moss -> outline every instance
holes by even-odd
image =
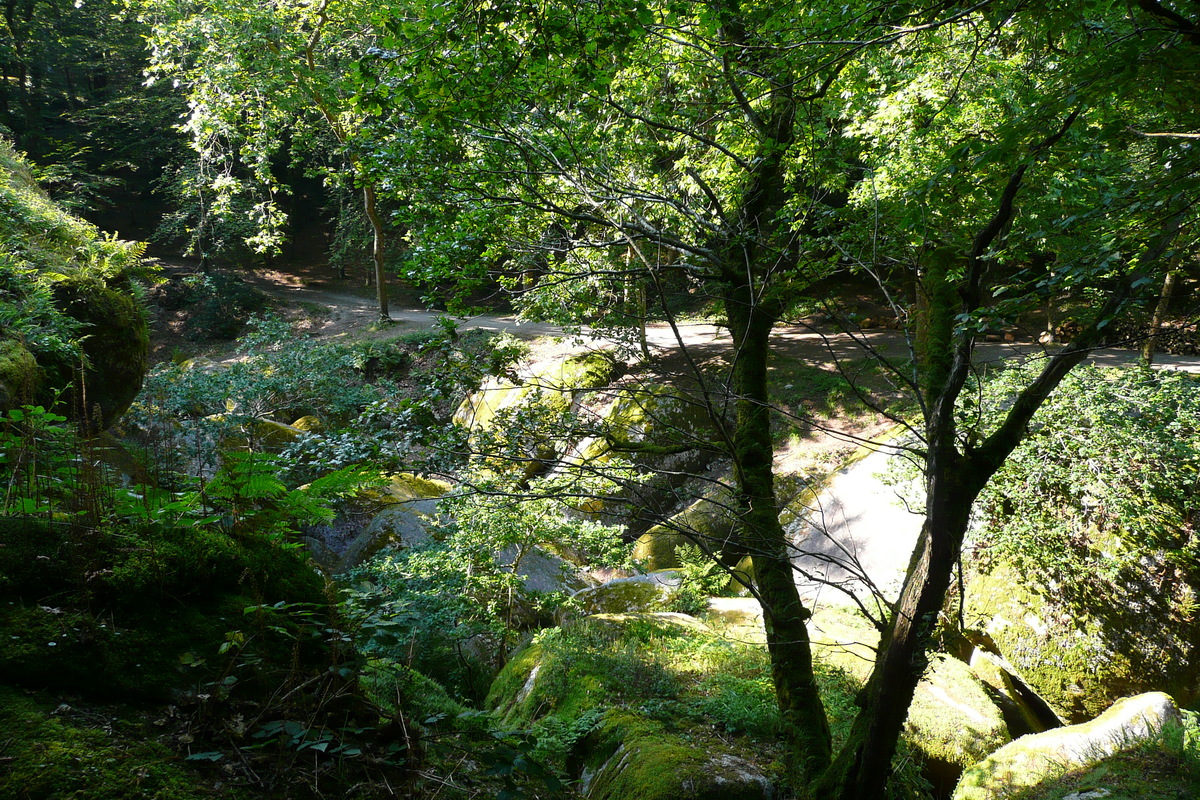
[[[454,423],[477,430],[489,428],[499,411],[538,402],[542,403],[551,413],[568,412],[577,393],[607,385],[616,374],[617,363],[612,355],[603,350],[570,357],[562,361],[543,366],[518,385],[499,378],[488,379],[478,390],[464,400],[454,415]]]
[[[934,657],[917,688],[907,717],[904,737],[907,747],[921,756],[927,778],[946,790],[954,785],[961,771],[1008,741],[1010,737],[1002,712],[967,665],[944,654]],[[817,656],[822,664],[836,668],[857,687],[864,684],[872,671],[879,634],[860,614],[847,608],[828,607],[819,609],[809,625]]]
[[[256,422],[253,427],[254,437],[259,445],[269,450],[277,451],[282,449],[302,435],[304,431],[299,428],[272,420],[264,419]]]
[[[584,744],[588,754],[584,766],[582,782],[586,796],[594,800],[625,800],[632,797],[641,800],[759,800],[773,795],[770,783],[748,763],[728,755],[714,753],[711,742],[689,738],[667,730],[664,725],[627,711],[609,711]]]
[[[968,618],[979,621],[1002,655],[1019,671],[1021,677],[1065,719],[1077,721],[1094,717],[1120,697],[1152,689],[1187,692],[1194,686],[1194,673],[1185,659],[1162,659],[1160,663],[1138,648],[1114,646],[1114,636],[1120,633],[1107,624],[1103,607],[1085,615],[1060,609],[1030,587],[1009,566],[995,565],[989,574],[977,574],[969,580],[966,593]],[[1169,626],[1165,620],[1149,621],[1151,636],[1160,640],[1159,646],[1172,647],[1170,640],[1188,632]],[[1147,619],[1131,620],[1134,625],[1147,626]],[[1188,651],[1195,646],[1179,645]]]
[[[1163,730],[1179,726],[1179,714],[1170,698],[1160,692],[1123,699],[1092,721],[1022,737],[1001,748],[965,772],[953,795],[954,800],[998,800],[1011,797],[1032,798],[1041,797],[1047,788],[1064,782],[1064,778],[1100,768],[1107,762],[1124,754],[1153,751],[1163,742]],[[1161,795],[1136,794],[1140,798]],[[1162,796],[1179,797],[1184,795],[1171,794]]]
[[[618,362],[610,351],[592,351],[567,358],[562,362],[558,372],[556,386],[566,388],[576,391],[601,388],[610,385],[618,373]]]
[[[737,520],[731,510],[733,499],[726,492],[720,496],[697,500],[684,510],[671,518],[668,523],[653,526],[636,541],[632,557],[648,570],[677,569],[682,566],[676,551],[698,539],[703,540],[713,550],[724,551],[735,539]],[[681,532],[686,532],[695,538],[690,539]]]
[[[527,701],[532,691],[525,691],[526,687],[532,690],[533,683],[530,679],[536,670],[540,673],[544,652],[543,648],[538,642],[533,642],[514,653],[492,682],[485,703],[486,707],[494,711],[501,720],[507,725],[519,720],[529,723],[535,718],[536,708],[531,708]]]
[[[191,800],[202,797],[235,797],[233,792],[202,781],[196,773],[186,768],[177,755],[153,740],[132,724],[106,715],[82,713],[62,704],[52,713],[53,705],[40,703],[5,687],[0,690],[0,741],[4,742],[5,765],[0,772],[0,796],[20,800]],[[78,721],[86,718],[105,721],[100,727]]]
[[[99,430],[107,429],[129,406],[140,390],[149,365],[149,336],[145,314],[128,292],[107,286],[98,279],[71,276],[54,283],[55,304],[67,315],[82,324],[82,348],[86,363],[81,386],[75,379],[75,365],[59,363],[46,366],[56,377],[52,384],[60,387],[74,382],[73,412]]]
[[[386,501],[392,503],[440,497],[445,494],[451,489],[451,485],[444,481],[423,478],[411,473],[400,473],[390,476],[389,481],[382,491]]]
[[[40,376],[37,363],[33,355],[27,348],[17,341],[8,339],[0,341],[0,413],[28,402],[34,397],[40,382]]]
[[[907,725],[916,736],[915,742],[926,757],[968,767],[1009,741],[1003,716],[987,695],[980,682],[963,661],[939,655],[932,663],[910,709]],[[954,712],[947,714],[947,706]]]
[[[575,599],[586,614],[623,613],[661,610],[665,598],[670,589],[662,584],[644,580],[616,580],[585,590],[576,595]]]
[[[592,774],[586,795],[593,800],[623,800],[628,797],[643,800],[678,800],[685,797],[703,797],[696,793],[680,793],[681,787],[700,781],[706,782],[704,753],[694,746],[687,746],[677,738],[666,734],[662,726],[632,714],[619,712],[608,714],[588,743],[589,755],[587,767]]]
[[[664,525],[656,525],[636,539],[631,558],[647,570],[678,569],[682,566],[677,554],[679,548],[690,544],[689,540],[680,533]]]
[[[304,432],[321,432],[324,428],[324,424],[320,418],[314,415],[307,415],[299,418],[291,423],[291,427]]]

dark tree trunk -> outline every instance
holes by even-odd
[[[882,797],[891,771],[891,762],[918,683],[927,666],[933,633],[957,564],[973,503],[984,483],[972,462],[958,453],[953,441],[952,402],[935,410],[927,427],[931,445],[927,465],[927,513],[901,594],[882,638],[875,670],[858,700],[860,708],[848,740],[835,763],[819,784],[817,797],[862,800]]]
[[[804,782],[827,767],[831,756],[831,740],[826,715],[814,677],[811,647],[806,623],[811,613],[800,603],[773,483],[773,453],[767,385],[768,340],[779,311],[777,304],[768,304],[755,297],[754,287],[744,283],[728,293],[725,304],[737,353],[732,375],[732,389],[735,397],[734,468],[743,546],[753,554],[756,586],[762,604],[774,685],[786,734],[794,754],[797,777]]]

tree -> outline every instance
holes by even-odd
[[[249,242],[262,253],[278,249],[285,219],[275,196],[287,189],[278,179],[278,159],[320,149],[320,137],[332,138],[334,162],[323,167],[330,173],[345,173],[361,191],[363,212],[371,225],[373,273],[381,319],[389,319],[384,257],[385,220],[379,207],[376,178],[361,166],[359,129],[363,121],[348,102],[354,93],[352,65],[373,46],[373,32],[358,21],[368,16],[367,6],[353,2],[293,3],[273,6],[269,15],[258,4],[233,2],[202,8],[169,0],[148,0],[140,5],[142,20],[151,26],[152,74],[184,83],[192,112],[185,126],[201,159],[228,165],[209,180],[220,204],[241,188],[239,177],[245,177],[262,195],[251,211],[258,232]]]
[[[824,7],[718,2],[686,6],[632,2],[595,7],[417,6],[389,20],[388,51],[365,62],[381,76],[371,102],[393,112],[380,126],[456,135],[462,155],[442,176],[463,195],[499,210],[512,235],[533,242],[557,220],[570,236],[564,259],[542,268],[535,293],[562,292],[576,278],[594,298],[603,282],[643,280],[661,300],[669,280],[691,281],[723,303],[736,350],[725,390],[702,381],[719,448],[732,459],[742,545],[754,554],[780,703],[791,728],[800,775],[814,777],[822,797],[878,797],[957,561],[975,496],[1019,441],[1025,425],[1062,378],[1143,295],[1152,276],[1186,243],[1178,233],[1194,220],[1195,154],[1183,137],[1170,145],[1129,134],[1129,129],[1190,130],[1186,70],[1175,58],[1193,63],[1195,30],[1188,18],[1154,2],[1132,17],[1119,8],[1057,4],[1050,23],[1036,23],[1025,4]],[[821,703],[813,685],[804,609],[796,596],[773,482],[766,370],[771,330],[788,304],[837,268],[871,274],[910,327],[913,366],[884,364],[919,403],[928,495],[925,522],[901,598],[887,619],[880,652],[851,741],[833,762]],[[1044,302],[1065,298],[1081,303],[1082,333],[1053,355],[993,430],[973,430],[960,422],[977,336]],[[1139,94],[1152,81],[1164,103],[1144,103]]]
[[[19,149],[29,154],[39,182],[61,203],[97,222],[104,212],[121,214],[113,223],[140,225],[138,201],[147,196],[157,167],[178,144],[171,130],[171,122],[179,112],[179,100],[163,90],[147,91],[141,81],[146,62],[142,27],[124,7],[110,0],[75,4],[56,0],[14,0],[5,4],[0,22],[0,122]]]

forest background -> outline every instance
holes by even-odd
[[[336,269],[363,274],[374,286],[381,318],[389,315],[388,285],[398,276],[436,303],[460,307],[501,286],[529,317],[624,332],[630,346],[646,355],[645,320],[673,322],[682,302],[715,308],[735,343],[729,369],[716,385],[695,371],[715,440],[699,443],[729,458],[739,546],[753,557],[794,781],[821,796],[878,797],[958,562],[973,502],[1019,442],[1034,413],[1090,348],[1103,341],[1154,340],[1175,286],[1195,279],[1197,29],[1193,4],[1147,2],[808,5],[753,3],[551,5],[294,3],[8,4],[1,120],[55,199],[126,235],[153,236],[198,258],[198,266],[295,258],[325,250]],[[928,492],[921,544],[898,605],[881,621],[883,644],[849,740],[835,754],[785,546],[773,469],[768,359],[774,325],[819,311],[853,333],[860,321],[840,312],[839,284],[867,285],[907,334],[908,359],[875,359],[920,417],[882,410],[917,434]],[[1070,339],[1018,388],[1004,413],[955,416],[976,389],[971,366],[975,342],[1036,318],[1048,337]]]

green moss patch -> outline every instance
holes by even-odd
[[[0,734],[5,762],[0,770],[0,796],[17,800],[192,800],[199,798],[236,798],[237,794],[187,768],[179,756],[153,739],[144,725],[112,716],[103,709],[90,711],[38,700],[10,688],[0,688]]]

